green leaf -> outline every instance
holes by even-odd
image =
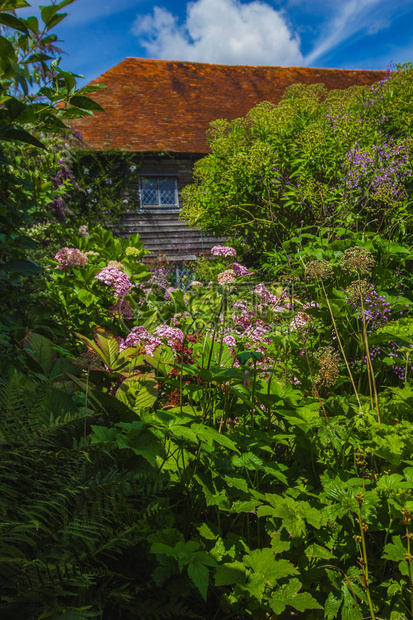
[[[0,36],[0,60],[2,59],[9,58],[13,58],[15,55],[15,51],[13,46],[11,42],[5,37],[1,35]]]
[[[57,13],[58,9],[56,5],[50,5],[46,6],[40,6],[42,19],[45,24],[48,25],[49,23],[55,15]]]
[[[315,543],[313,543],[306,548],[305,552],[306,556],[310,559],[328,559],[336,557],[332,552],[325,548]]]
[[[341,605],[341,598],[337,596],[332,592],[330,591],[325,603],[324,608],[324,620],[333,620],[338,617],[338,613]]]
[[[232,451],[239,452],[239,451],[236,445],[227,435],[219,433],[217,430],[203,424],[193,424],[191,428],[197,434],[198,438],[207,443],[211,445],[213,441],[227,448]]]
[[[234,561],[234,562],[223,564],[218,567],[215,574],[215,586],[222,586],[238,584],[244,584],[246,580],[246,576],[245,569],[244,565],[238,561]]]
[[[407,552],[407,548],[402,544],[401,537],[397,535],[398,536],[393,536],[392,543],[388,543],[384,548],[384,552],[382,557],[385,559],[390,560],[397,562],[404,560]]]
[[[77,107],[85,110],[96,111],[104,112],[104,109],[97,103],[91,99],[85,96],[81,95],[74,95],[69,100],[70,104]]]
[[[250,513],[254,512],[256,508],[259,503],[257,500],[248,500],[244,501],[235,501],[232,505],[230,511],[232,513]]]
[[[243,478],[239,478],[231,476],[225,475],[224,479],[226,483],[229,487],[233,487],[238,489],[248,494],[249,490],[246,480]]]
[[[322,609],[322,606],[308,593],[298,593],[302,586],[298,579],[292,579],[289,583],[280,587],[269,601],[269,605],[275,614],[282,614],[288,605],[300,612],[303,612],[309,609]]]
[[[399,490],[402,486],[403,478],[404,477],[399,474],[394,473],[389,475],[383,475],[378,481],[377,486],[377,490],[390,492],[391,491],[395,491]]]
[[[25,19],[24,22],[27,28],[33,32],[35,34],[39,33],[38,32],[38,21],[36,17],[32,16]]]
[[[213,533],[209,526],[205,523],[204,522],[201,526],[197,527],[197,529],[202,537],[208,540],[215,540],[217,537],[217,535]]]
[[[149,373],[130,376],[122,382],[115,394],[116,398],[129,405],[136,411],[153,406],[158,396],[157,381],[153,373]]]
[[[11,261],[7,262],[0,266],[0,270],[10,273],[18,274],[26,276],[32,276],[37,275],[42,272],[41,268],[33,261],[26,259],[18,259]]]
[[[94,329],[94,336],[97,344],[101,350],[103,355],[103,359],[108,367],[111,369],[116,361],[119,353],[119,344],[115,336],[111,333],[99,328]]]
[[[32,145],[39,148],[46,149],[46,146],[31,134],[25,130],[19,127],[0,127],[0,140],[11,141],[16,141],[21,142]]]
[[[45,375],[48,376],[51,372],[57,357],[57,353],[54,347],[54,343],[44,336],[30,331],[26,336],[23,342],[24,347],[30,355],[35,359],[42,369]]]
[[[60,13],[58,14],[57,14],[53,17],[50,20],[47,25],[47,28],[48,30],[52,28],[62,21],[68,14],[66,13]]]
[[[270,584],[274,584],[278,580],[290,575],[294,575],[298,573],[297,569],[288,560],[282,559],[276,559],[273,550],[270,548],[265,548],[263,549],[257,549],[244,556],[243,559],[244,564],[255,572],[263,575]]]
[[[208,585],[209,579],[209,572],[207,567],[202,564],[198,564],[190,563],[187,569],[188,574],[191,579],[195,585],[198,589],[204,600],[206,600],[207,596]]]
[[[246,590],[249,594],[253,596],[261,603],[264,593],[266,585],[266,580],[265,576],[259,573],[252,573],[248,578],[248,580],[245,585],[241,585],[239,586],[242,590]]]
[[[0,12],[0,23],[6,26],[19,31],[27,35],[29,34],[28,30],[23,20],[21,20],[13,15],[8,13]]]

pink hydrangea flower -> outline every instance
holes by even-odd
[[[182,318],[185,320],[187,319],[191,319],[192,318],[190,313],[186,312],[182,313],[178,313],[173,316],[171,320],[172,325],[176,328],[179,324]]]
[[[81,225],[78,230],[78,234],[81,236],[86,237],[90,236],[89,235],[87,228],[87,225]]]
[[[268,303],[273,304],[278,303],[278,298],[274,295],[266,288],[264,284],[260,283],[255,288],[253,292],[257,294],[261,299],[264,303]]]
[[[217,275],[217,279],[219,284],[221,285],[230,284],[236,279],[236,275],[232,269],[229,269]]]
[[[131,284],[127,275],[114,266],[106,266],[95,276],[98,280],[110,286],[114,286],[114,293],[116,297],[121,298],[125,297],[129,292],[131,288]]]
[[[234,262],[233,266],[232,268],[235,273],[235,275],[239,277],[242,276],[250,276],[251,274],[247,267],[244,266],[238,263]]]
[[[64,248],[59,249],[54,258],[59,264],[57,268],[61,270],[65,270],[69,267],[80,266],[86,265],[88,261],[88,257],[83,252],[78,249],[74,248],[62,247]]]
[[[124,341],[120,342],[121,339],[118,339],[120,346],[120,350],[129,347],[140,346],[144,348],[144,353],[148,355],[152,355],[157,347],[161,345],[161,339],[153,336],[149,334],[145,327],[141,326],[137,326],[132,329]]]
[[[229,246],[221,246],[217,245],[219,246],[214,246],[211,250],[211,254],[215,256],[221,256],[225,257],[232,256],[236,256],[237,254],[235,249]]]
[[[176,344],[178,343],[182,344],[184,341],[184,335],[182,331],[178,328],[174,328],[164,324],[157,327],[154,333],[158,337],[166,340],[168,345],[175,349]]]
[[[172,299],[170,293],[176,290],[178,290],[174,287],[168,287],[165,292],[164,295],[164,300],[169,301],[173,300]]]
[[[298,330],[302,328],[310,321],[311,321],[311,316],[304,312],[298,312],[296,316],[293,319],[290,324],[290,328],[294,330]]]
[[[236,340],[234,336],[230,334],[228,334],[223,337],[223,342],[232,348],[236,348],[237,344]]]

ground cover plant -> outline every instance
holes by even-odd
[[[177,285],[165,261],[149,257],[137,235],[123,240],[83,219],[53,231],[53,218],[62,215],[57,207],[77,182],[61,157],[61,142],[49,132],[95,105],[75,90],[74,78],[44,57],[48,34],[68,1],[42,10],[44,33],[39,35],[35,21],[19,19],[12,11],[27,3],[16,0],[1,5],[0,22],[6,26],[0,41],[7,53],[0,60],[1,133],[8,138],[1,163],[2,273],[0,417],[0,549],[0,616],[7,618],[123,619],[194,618],[215,619],[274,618],[406,620],[413,617],[413,498],[412,425],[413,385],[412,247],[410,241],[410,128],[411,68],[399,69],[378,87],[325,96],[319,88],[291,90],[277,112],[265,105],[213,138],[213,156],[200,163],[201,183],[187,193],[198,217],[227,217],[216,208],[238,204],[233,216],[244,240],[213,248],[211,258],[197,261],[193,274]],[[38,63],[40,79],[53,80],[43,93],[48,100],[37,100],[31,63]],[[33,247],[46,220],[54,243]],[[245,222],[245,203],[258,194],[252,179],[260,185],[260,199]],[[39,55],[31,57],[32,45],[40,45]]]

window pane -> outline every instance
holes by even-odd
[[[158,180],[160,203],[162,205],[170,206],[172,205],[176,205],[176,190],[177,184],[175,178],[167,177],[159,177]]]
[[[153,178],[142,178],[141,184],[142,188],[142,204],[147,205],[159,205],[158,198],[157,184],[157,180],[154,176]]]

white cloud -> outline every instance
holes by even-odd
[[[303,64],[299,37],[291,31],[283,13],[274,9],[267,3],[255,0],[244,5],[237,0],[197,0],[187,5],[186,23],[179,24],[177,18],[166,9],[155,7],[152,15],[137,18],[132,29],[139,38],[139,42],[153,58],[229,64],[279,65],[286,66]]]
[[[400,0],[396,3],[391,3],[386,0],[348,0],[344,2],[342,0],[338,3],[335,13],[328,22],[323,24],[322,31],[327,34],[322,34],[316,43],[314,49],[305,58],[305,64],[310,66],[355,35],[365,34],[374,35],[391,25],[391,21],[408,9],[411,0]]]

